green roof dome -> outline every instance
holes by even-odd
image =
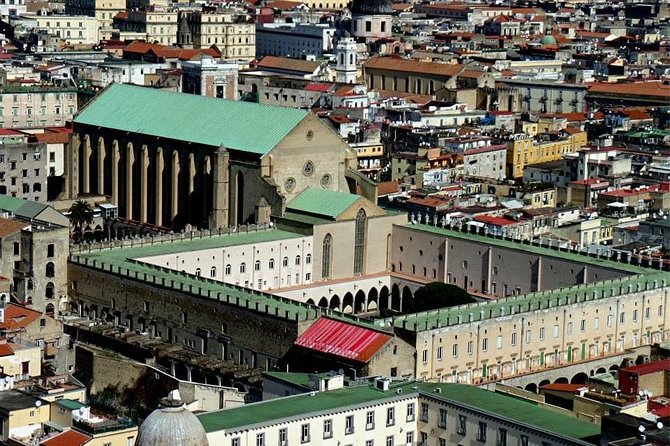
[[[556,39],[551,35],[544,35],[540,41],[540,43],[543,45],[556,45]]]

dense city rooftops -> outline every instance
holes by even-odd
[[[262,155],[268,153],[294,128],[308,115],[307,111],[296,109],[193,95],[188,95],[148,88],[122,84],[113,84],[87,105],[74,119],[75,124],[82,124],[144,134],[157,137],[214,147],[224,146],[228,149]],[[164,110],[172,110],[167,115]]]

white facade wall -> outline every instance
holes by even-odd
[[[313,25],[279,24],[271,23],[273,24],[258,24],[256,27],[256,52],[257,56],[271,55],[285,57],[299,57],[303,55],[311,55],[322,56],[324,52],[329,52],[333,50],[332,41],[335,29],[331,27]]]
[[[141,258],[137,260],[158,266],[178,270],[227,283],[265,291],[309,284],[312,280],[312,236],[308,236],[275,241],[233,246],[228,247]]]
[[[385,446],[388,437],[394,437],[393,446],[416,445],[417,433],[417,410],[418,394],[405,396],[396,395],[389,391],[389,400],[380,400],[356,406],[338,407],[323,413],[315,413],[308,416],[282,420],[274,420],[266,425],[249,427],[236,430],[212,432],[208,433],[209,444],[230,445],[235,438],[239,439],[239,446],[272,446],[304,444],[325,446],[348,445],[365,446],[369,444],[377,446]],[[332,427],[332,436],[324,435],[324,423],[329,419]],[[353,429],[349,434],[345,429],[347,417],[353,417]],[[303,442],[302,433],[304,425],[308,426],[309,440]],[[393,411],[393,424],[387,424],[387,413],[391,407]],[[280,443],[280,433],[281,429],[286,429],[286,443]],[[413,417],[407,417],[408,404],[413,406]],[[367,424],[369,411],[372,413],[373,423]],[[262,434],[265,442],[259,443],[257,436]],[[407,441],[410,434],[412,441]]]
[[[54,15],[50,16],[36,16],[37,26],[38,29],[46,30],[55,35],[73,44],[96,44],[99,40],[98,32],[99,22],[95,17],[83,16],[67,16]]]

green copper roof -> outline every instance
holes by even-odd
[[[217,147],[223,144],[226,148],[260,155],[264,155],[277,145],[308,113],[304,110],[236,101],[164,91],[150,88],[120,84],[113,84],[105,90],[80,112],[74,120],[75,124],[85,124]]]
[[[55,404],[71,410],[77,410],[81,408],[82,407],[86,407],[86,405],[78,401],[69,399],[63,399],[61,400],[55,401]]]
[[[14,213],[27,203],[27,201],[19,198],[14,197],[7,195],[0,195],[0,209],[4,211]]]
[[[342,192],[309,187],[302,192],[287,205],[287,210],[335,219],[361,197],[358,195]]]
[[[405,398],[409,395],[421,393],[428,397],[441,400],[506,419],[572,439],[583,439],[600,434],[599,426],[562,413],[541,407],[535,403],[496,393],[472,386],[459,384],[438,384],[411,382],[393,386],[387,391],[378,390],[371,386],[358,386],[323,392],[317,392],[313,397],[308,393],[296,396],[274,399],[263,402],[248,404],[240,407],[206,413],[198,416],[207,433],[223,430],[233,431],[248,427],[286,419],[313,416],[318,413],[334,412],[343,408],[398,398]],[[402,394],[395,393],[398,388],[402,389]],[[434,392],[439,387],[440,393]]]

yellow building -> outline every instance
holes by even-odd
[[[519,178],[523,177],[524,169],[526,165],[551,161],[560,160],[564,154],[569,153],[576,152],[587,144],[587,133],[577,129],[567,128],[557,132],[547,133],[539,135],[538,139],[534,139],[528,136],[513,135],[506,143],[508,147],[507,154],[507,176],[513,178]]]
[[[0,340],[0,368],[5,375],[12,376],[41,376],[41,348],[36,346],[28,346],[12,342],[8,342],[4,338]]]
[[[41,427],[43,422],[49,421],[50,417],[50,407],[48,403],[37,398],[16,390],[0,391],[0,420],[2,420],[2,430],[0,433],[0,441],[5,441],[12,437],[18,438],[29,437],[33,432]]]

